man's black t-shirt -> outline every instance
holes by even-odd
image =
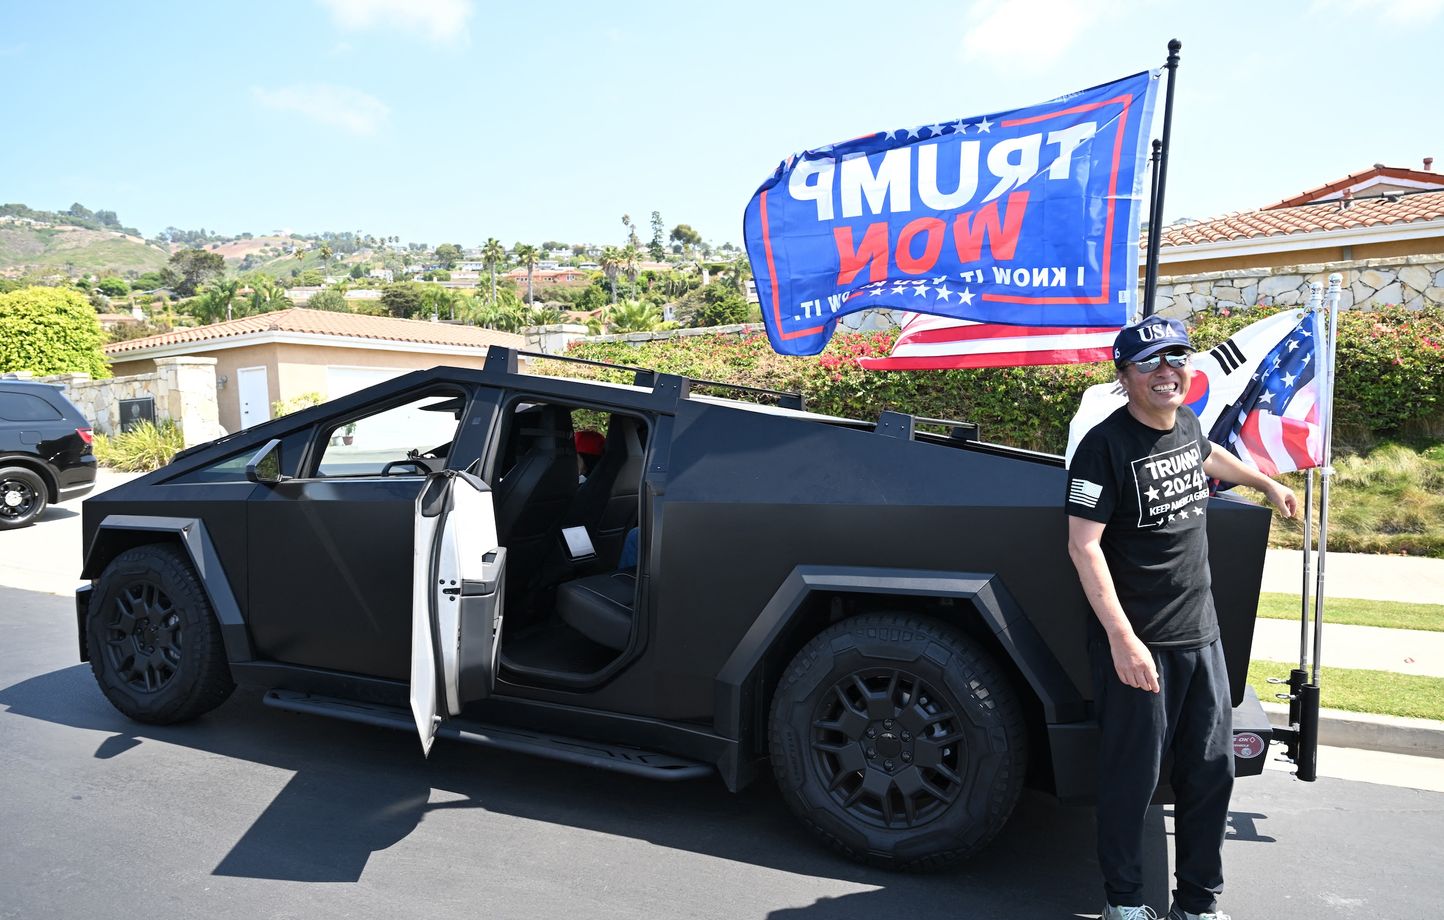
[[[1205,526],[1208,485],[1202,466],[1211,449],[1192,410],[1180,407],[1173,429],[1161,432],[1136,420],[1124,405],[1090,431],[1079,444],[1069,470],[1067,514],[1106,524],[1101,544],[1120,603],[1139,639],[1152,648],[1188,649],[1205,647],[1219,635],[1212,598]]]

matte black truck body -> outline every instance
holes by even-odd
[[[980,442],[961,424],[948,436],[917,432],[912,418],[889,413],[874,424],[696,395],[687,379],[640,373],[640,387],[519,373],[515,353],[495,348],[484,371],[439,367],[417,372],[187,452],[166,467],[90,500],[84,506],[85,575],[101,588],[108,565],[133,547],[169,541],[197,567],[235,679],[269,689],[277,706],[393,724],[413,682],[417,497],[443,470],[470,471],[488,485],[501,515],[497,540],[508,551],[507,621],[489,691],[465,701],[458,732],[549,754],[590,744],[589,762],[655,775],[692,775],[695,764],[714,767],[733,790],[754,779],[769,753],[769,713],[785,671],[820,633],[839,624],[884,622],[855,632],[868,642],[908,623],[939,624],[991,660],[1020,712],[1028,780],[1072,802],[1091,796],[1096,741],[1085,647],[1089,610],[1066,550],[1065,471],[1060,458]],[[608,450],[630,432],[644,432],[645,443],[611,496],[637,531],[640,552],[630,610],[621,597],[623,639],[604,649],[568,602],[580,589],[608,578],[612,558],[576,561],[557,549],[565,515],[543,535],[529,565],[524,523],[507,523],[523,465],[548,455],[525,438],[549,438],[565,456],[567,443],[543,421],[551,407],[609,418]],[[1208,506],[1214,589],[1240,722],[1261,739],[1265,750],[1238,762],[1241,775],[1261,769],[1269,732],[1245,680],[1269,519],[1267,508],[1216,497]],[[444,400],[458,421],[454,441],[380,476],[320,475],[349,419],[421,394]],[[902,781],[904,742],[858,740],[888,781]],[[280,481],[245,479],[238,461],[279,440]],[[88,587],[77,598],[83,658],[94,607]],[[891,828],[891,803],[864,816]],[[838,784],[843,761],[832,758],[821,769]],[[899,703],[917,703],[918,684]],[[822,829],[835,844],[847,832]]]

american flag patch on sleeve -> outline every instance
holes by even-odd
[[[1086,480],[1074,478],[1070,483],[1069,496],[1070,502],[1092,509],[1096,507],[1102,492],[1102,485]]]

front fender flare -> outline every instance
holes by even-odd
[[[126,549],[168,537],[174,538],[187,554],[207,595],[218,621],[229,662],[241,662],[255,659],[250,638],[238,604],[204,521],[198,518],[116,514],[103,519],[86,550],[82,578],[97,579],[110,560]],[[88,585],[80,591],[89,592]]]

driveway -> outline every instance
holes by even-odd
[[[62,504],[49,506],[34,525],[13,531],[0,532],[0,584],[32,592],[68,595],[82,582],[79,574],[82,558],[81,533],[81,506],[84,499],[74,499]],[[98,471],[96,488],[87,498],[134,479],[142,474],[122,473],[102,469]]]

